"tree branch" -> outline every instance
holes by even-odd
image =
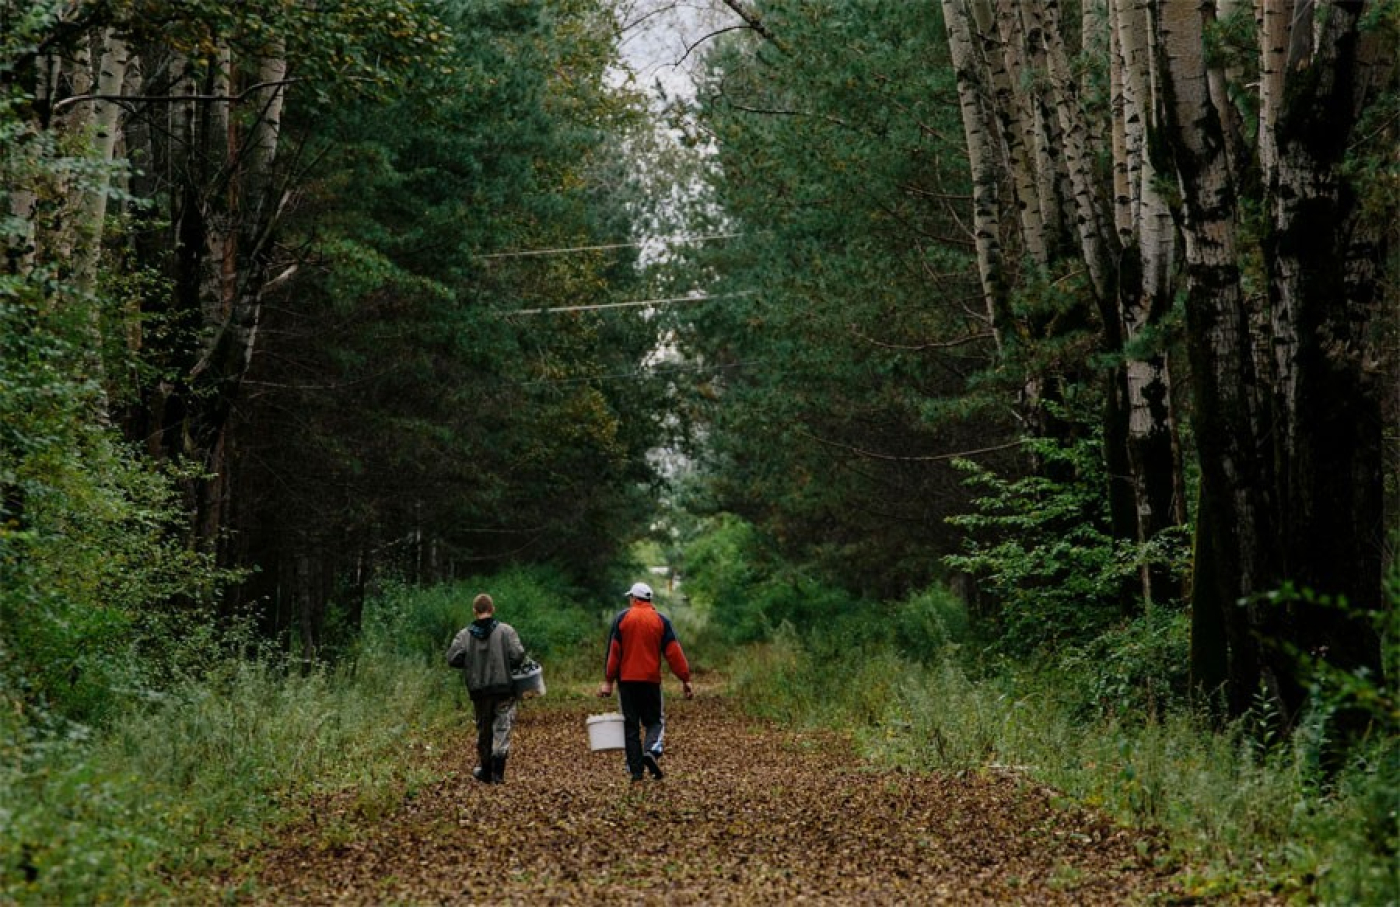
[[[972,334],[953,340],[912,345],[894,344],[878,340],[864,333],[854,324],[850,324],[847,329],[854,337],[878,348],[888,350],[900,352],[920,352],[954,348],[976,342],[980,340],[989,340],[994,339],[994,335],[989,332]]]
[[[746,7],[738,0],[723,0],[724,4],[743,20],[749,27],[778,48],[786,53],[786,48],[766,26],[756,13]]]
[[[722,28],[705,35],[692,44],[687,45],[685,52],[682,56],[671,65],[678,68],[689,56],[694,50],[704,43],[727,32],[746,29],[750,27],[746,25],[738,25]]]
[[[303,81],[300,77],[273,81],[260,82],[250,86],[234,95],[115,95],[89,94],[72,96],[57,102],[51,108],[56,112],[72,104],[83,102],[105,101],[117,103],[145,102],[150,103],[175,103],[193,101],[218,102],[234,104],[242,103],[252,94],[270,88],[277,88]]]

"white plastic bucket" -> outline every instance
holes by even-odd
[[[512,673],[512,691],[515,696],[526,699],[545,695],[545,687],[542,667],[536,663],[526,666],[517,673]]]
[[[625,748],[623,725],[623,716],[619,713],[610,713],[590,717],[586,720],[590,749],[594,751],[607,750],[620,750]]]

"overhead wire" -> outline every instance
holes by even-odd
[[[721,294],[709,294],[697,296],[685,296],[607,303],[513,310],[499,313],[503,316],[548,314],[587,311],[693,302],[703,302],[713,300],[754,295],[758,290],[745,290]]]
[[[697,243],[738,237],[744,235],[741,231],[732,233],[708,234],[687,237],[654,237],[644,240],[592,245],[540,249],[518,250],[483,254],[475,256],[479,260],[534,257],[592,251],[605,251],[626,248],[634,248],[657,244],[680,244]]]
[[[696,364],[664,366],[648,366],[628,371],[514,382],[515,387],[529,387],[588,383],[598,381],[625,380],[652,380],[669,374],[718,372],[762,364],[760,360],[751,360],[711,365]]]

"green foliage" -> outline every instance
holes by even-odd
[[[39,735],[8,707],[0,715],[0,903],[215,902],[230,893],[216,890],[218,873],[242,849],[254,844],[280,823],[303,819],[314,798],[332,797],[369,816],[394,808],[436,777],[434,743],[462,720],[459,677],[441,659],[476,590],[490,589],[504,618],[517,625],[531,653],[544,658],[551,675],[585,639],[594,658],[603,631],[597,610],[588,607],[549,570],[514,571],[420,592],[397,587],[367,606],[367,636],[356,654],[332,670],[297,671],[281,660],[212,659],[201,673],[147,698],[141,708],[124,709],[96,731],[69,724],[66,734]]]
[[[1103,649],[1123,667],[1017,669],[1008,662],[974,679],[958,649],[946,647],[922,664],[901,655],[877,633],[803,633],[787,627],[772,640],[735,657],[734,682],[742,702],[755,713],[796,724],[815,724],[854,731],[868,757],[913,770],[1016,772],[1131,826],[1165,831],[1169,850],[1162,859],[1188,863],[1187,894],[1211,901],[1267,887],[1316,903],[1383,904],[1395,889],[1397,792],[1400,788],[1400,766],[1394,737],[1376,741],[1358,753],[1329,790],[1317,786],[1316,749],[1304,734],[1291,744],[1261,750],[1243,724],[1223,732],[1161,697],[1156,715],[1106,709],[1089,714],[1083,707],[1086,690],[1070,685],[1100,674],[1100,688],[1131,703],[1144,698],[1104,683],[1110,675],[1131,673],[1135,658],[1146,658],[1148,671],[1162,670],[1133,637],[1178,636],[1174,619],[1124,630]]]
[[[249,403],[243,494],[265,548],[250,556],[273,563],[287,545],[321,548],[328,558],[367,549],[405,575],[426,581],[461,572],[463,564],[551,561],[593,584],[647,523],[637,519],[653,476],[645,452],[662,441],[659,387],[638,367],[656,342],[656,327],[632,312],[520,315],[516,312],[628,298],[636,277],[628,251],[515,257],[514,252],[614,243],[630,234],[607,131],[626,132],[634,111],[628,97],[604,91],[602,77],[613,53],[601,3],[493,1],[443,4],[438,11],[450,32],[447,67],[419,67],[412,88],[377,104],[303,109],[287,128],[323,152],[308,181],[309,203],[288,220],[289,243],[306,246],[321,267],[304,270],[295,282],[296,304],[270,310],[252,380],[264,389]],[[423,561],[413,537],[437,551],[436,574]],[[253,583],[249,595],[273,594],[276,575]]]
[[[967,531],[963,553],[946,557],[946,564],[977,577],[995,603],[994,634],[1008,652],[1027,653],[1068,643],[1081,643],[1100,635],[1133,608],[1125,601],[1145,561],[1160,559],[1181,569],[1185,535],[1165,537],[1144,548],[1112,537],[1108,525],[1107,504],[1103,491],[1107,484],[1100,445],[1093,437],[1061,443],[1043,439],[1027,441],[1024,447],[1042,465],[1037,474],[1008,480],[973,462],[958,461],[969,485],[980,492],[974,512],[952,517],[949,522]]]
[[[470,578],[429,588],[392,587],[366,606],[363,622],[363,646],[369,651],[386,653],[430,667],[441,667],[446,650],[454,635],[473,619],[472,601],[481,591],[490,594],[496,604],[496,616],[516,628],[528,653],[552,672],[556,667],[571,672],[581,660],[591,662],[600,656],[603,635],[602,608],[582,590],[571,583],[563,571],[546,565],[511,567],[492,574]]]
[[[1114,718],[1127,724],[1158,721],[1167,715],[1186,711],[1190,700],[1189,615],[1176,609],[1155,608],[1142,615],[1110,627],[1083,646],[1066,650],[1061,658],[1066,694],[1078,700],[1071,707],[1085,719]]]
[[[684,590],[706,622],[706,631],[728,644],[767,640],[782,626],[823,627],[855,606],[850,594],[824,585],[802,570],[783,565],[772,557],[772,550],[754,526],[731,514],[724,514],[706,523],[703,531],[686,545]]]
[[[701,288],[720,297],[703,306],[675,306],[663,314],[682,352],[694,362],[693,380],[681,384],[681,412],[705,429],[697,435],[704,513],[735,513],[755,525],[790,562],[803,564],[824,583],[894,597],[926,584],[955,540],[940,518],[966,497],[946,463],[929,454],[993,446],[1005,428],[970,391],[969,378],[991,354],[984,329],[959,302],[976,291],[967,248],[941,239],[961,232],[955,212],[941,200],[962,191],[967,179],[951,75],[940,62],[947,40],[935,8],[901,2],[764,2],[762,17],[787,52],[744,29],[717,38],[694,108],[677,112],[681,128],[714,158],[700,163],[707,187],[684,214],[684,232],[740,232],[736,239],[677,249],[656,273],[666,296]],[[932,419],[930,400],[957,400],[964,412]]]
[[[209,616],[202,609],[229,574],[183,544],[184,504],[177,493],[180,471],[144,462],[108,422],[101,374],[126,367],[123,357],[102,362],[92,349],[94,324],[101,319],[106,300],[81,292],[58,271],[21,254],[32,240],[31,224],[7,216],[0,224],[0,246],[15,253],[0,280],[0,578],[0,704],[24,724],[61,725],[64,721],[97,722],[110,718],[132,695],[141,695],[185,668],[205,641],[200,629]],[[23,96],[0,89],[0,184],[6,191],[2,209],[9,213],[9,192],[46,186],[62,174],[80,173],[87,163],[66,157],[50,138],[33,134],[21,120]],[[0,50],[0,72],[25,48],[20,36],[8,32]],[[47,20],[28,20],[36,28]]]
[[[183,684],[143,711],[128,713],[94,740],[52,740],[6,752],[0,777],[0,891],[0,901],[24,903],[138,902],[207,900],[217,892],[177,894],[186,874],[213,873],[235,850],[259,840],[271,823],[294,818],[313,794],[350,790],[358,803],[399,802],[431,777],[425,768],[429,744],[454,717],[447,692],[450,672],[382,654],[360,658],[352,669],[331,675],[286,673],[275,664],[232,662],[201,681]]]
[[[950,647],[956,647],[967,641],[971,635],[971,626],[966,607],[951,591],[941,586],[935,586],[913,595],[906,600],[887,607],[893,613],[890,618],[894,643],[901,655],[912,660],[926,663],[942,657]]]
[[[1330,704],[1321,694],[1296,734],[1279,736],[1279,723],[1258,714],[1222,730],[1195,712],[1187,699],[1188,617],[1174,608],[1154,607],[1131,619],[1114,618],[1040,657],[986,657],[987,650],[968,646],[963,609],[946,591],[932,589],[901,601],[849,606],[815,622],[783,625],[775,634],[732,655],[732,681],[747,709],[778,720],[853,730],[868,756],[904,768],[947,771],[1013,771],[1127,824],[1166,832],[1169,850],[1162,859],[1188,863],[1187,893],[1207,900],[1268,887],[1309,902],[1381,904],[1395,891],[1400,799],[1400,746],[1382,708],[1373,733],[1329,779],[1319,759],[1326,747]],[[754,564],[752,527],[730,519],[703,540],[731,583],[755,582],[782,569],[769,558]],[[1379,685],[1365,702],[1388,702]],[[1356,698],[1355,685],[1337,684],[1337,691]],[[1387,667],[1394,658],[1394,635],[1388,635]],[[1392,576],[1392,609],[1400,590]]]
[[[1367,737],[1400,738],[1400,694],[1397,690],[1400,667],[1400,560],[1390,565],[1384,580],[1384,605],[1376,612],[1360,613],[1346,602],[1288,585],[1259,599],[1256,606],[1283,609],[1322,609],[1340,613],[1353,620],[1357,634],[1373,634],[1379,644],[1381,657],[1378,671],[1366,664],[1344,668],[1329,661],[1325,652],[1305,651],[1298,645],[1270,640],[1296,662],[1298,675],[1308,683],[1315,708],[1331,716],[1344,710],[1365,718]]]

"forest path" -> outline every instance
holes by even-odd
[[[665,779],[631,783],[618,751],[590,752],[584,717],[610,710],[610,704],[578,697],[533,700],[520,708],[505,785],[483,785],[470,778],[474,738],[467,724],[431,752],[432,765],[448,776],[383,815],[346,797],[322,805],[314,822],[286,830],[278,844],[252,856],[259,904],[723,904],[810,903],[931,904],[1092,904],[1181,903],[1179,879],[1153,867],[1154,842],[1056,801],[1053,792],[1011,775],[981,773],[958,777],[881,771],[860,763],[848,741],[835,734],[789,731],[744,717],[733,701],[703,686],[693,702],[669,695]]]

